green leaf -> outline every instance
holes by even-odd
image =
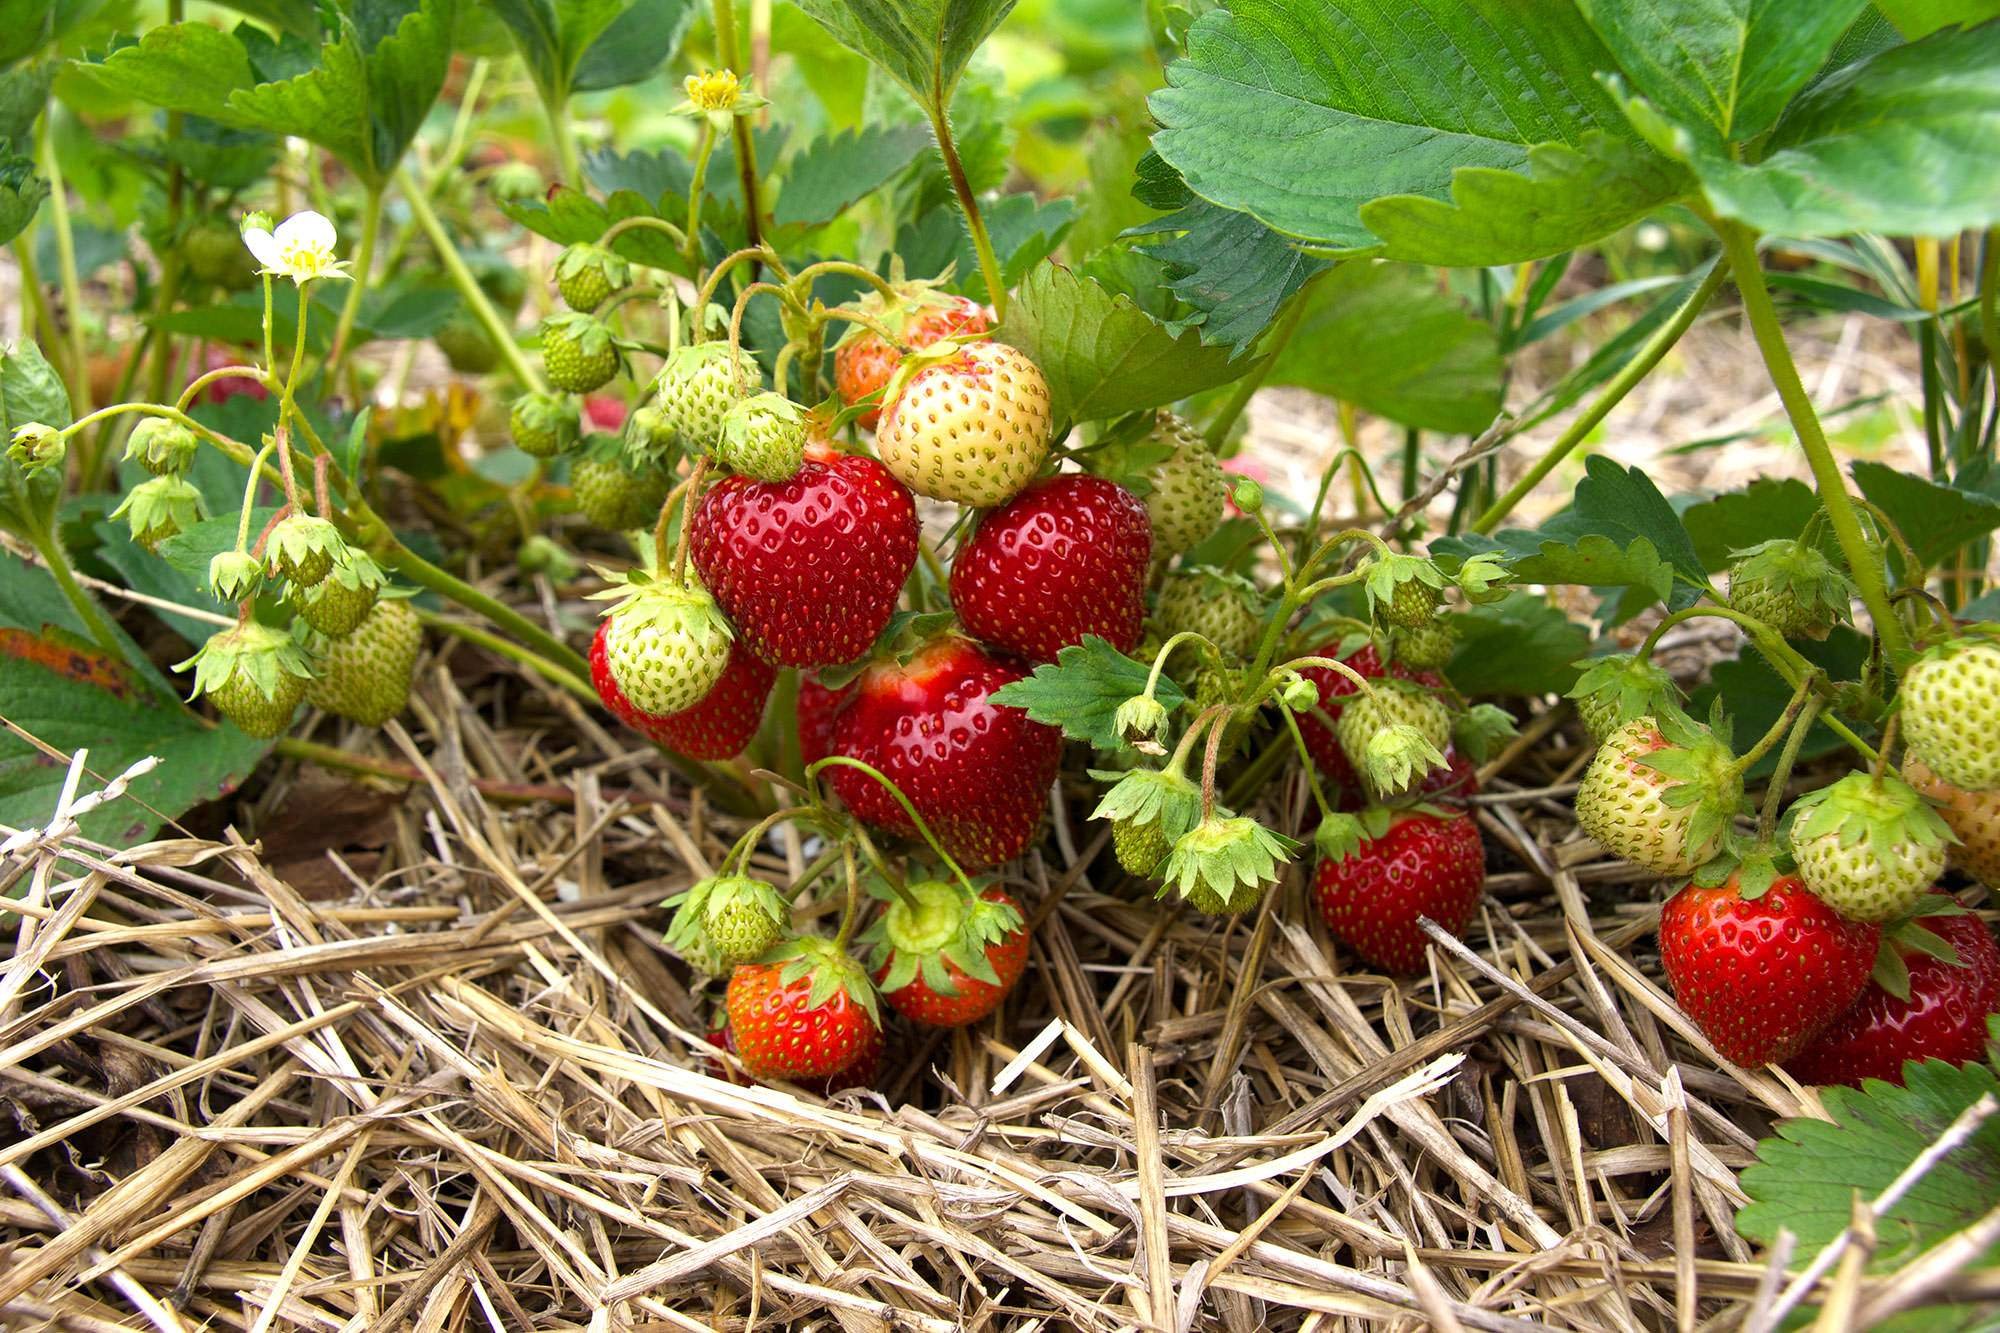
[[[319,34],[316,5],[310,0],[222,0],[229,8],[264,22],[281,32],[306,41],[315,40]]]
[[[100,63],[75,65],[73,69],[112,95],[234,124],[227,102],[230,92],[255,86],[258,81],[245,47],[235,36],[200,22],[163,25],[147,31],[136,45],[123,47],[106,56]]]
[[[230,727],[212,727],[182,708],[160,683],[87,642],[74,612],[45,573],[0,556],[0,690],[9,720],[41,741],[65,753],[89,749],[83,792],[94,791],[148,754],[163,762],[133,783],[128,795],[85,816],[80,823],[85,836],[122,848],[147,839],[168,819],[230,790],[248,774],[269,747]],[[0,823],[18,827],[47,823],[67,774],[66,767],[10,734],[0,734]]]
[[[1402,193],[1366,202],[1359,209],[1360,222],[1383,241],[1383,257],[1442,266],[1491,266],[1544,258],[1597,241],[1690,191],[1693,181],[1685,169],[1632,142],[1593,131],[1576,148],[1556,142],[1531,147],[1520,171],[1487,167],[1462,167],[1452,174],[1448,198]]]
[[[1590,390],[1612,378],[1634,358],[1650,337],[1692,297],[1714,264],[1712,259],[1665,292],[1647,311],[1594,350],[1582,366],[1575,369],[1521,412],[1516,430],[1520,432],[1563,411],[1577,402]]]
[[[1123,745],[1113,725],[1118,706],[1144,691],[1151,665],[1126,657],[1101,638],[1091,634],[1081,644],[1063,648],[1056,663],[1040,665],[1029,677],[1011,683],[992,693],[992,702],[1024,709],[1032,720],[1060,727],[1068,738],[1087,742],[1101,750],[1116,750]],[[1163,675],[1157,684],[1153,697],[1171,712],[1185,701],[1184,691]]]
[[[519,201],[502,201],[498,206],[507,217],[534,232],[563,245],[596,241],[612,224],[633,216],[660,217],[675,211],[685,223],[685,202],[677,209],[655,205],[639,194],[620,189],[601,201],[568,186],[557,186],[547,199],[537,198]],[[660,267],[677,268],[683,263],[670,237],[652,228],[636,228],[615,239],[611,249],[630,260]]]
[[[797,0],[798,6],[818,22],[839,42],[869,59],[909,92],[923,108],[940,110],[947,105],[970,57],[1014,7],[1015,0]]]
[[[2000,223],[2000,174],[1992,171],[1992,144],[2000,138],[2000,23],[1943,31],[1909,45],[1891,48],[1837,72],[1794,101],[1767,140],[1761,160],[1744,164],[1696,145],[1686,145],[1693,167],[1715,211],[1768,232],[1803,237],[1846,235],[1855,232],[1939,236]]]
[[[1157,407],[1234,379],[1245,367],[1233,363],[1227,348],[1205,347],[1193,331],[1175,332],[1123,296],[1113,294],[1096,281],[1049,262],[1033,270],[1015,293],[998,336],[1029,354],[1049,381],[1057,421],[1087,421]]]
[[[28,141],[33,124],[47,102],[51,82],[58,64],[51,60],[0,71],[0,142],[14,140],[24,144]]]
[[[1742,491],[1721,494],[1687,508],[1680,516],[1699,558],[1710,570],[1725,568],[1730,562],[1732,552],[1778,538],[1797,538],[1819,503],[1813,488],[1796,479],[1760,479]]]
[[[1516,592],[1495,603],[1476,605],[1452,619],[1459,633],[1459,647],[1445,673],[1460,691],[1473,696],[1526,696],[1565,693],[1581,673],[1570,664],[1589,652],[1589,636],[1584,628],[1542,597]]]
[[[51,0],[0,0],[0,66],[10,64],[36,51],[53,40],[57,30],[55,7]]]
[[[790,163],[773,213],[778,226],[814,227],[834,219],[855,202],[882,186],[924,154],[932,142],[928,129],[915,122],[898,125],[872,124],[861,129],[815,139]]]
[[[362,171],[364,179],[385,180],[416,136],[443,87],[451,60],[453,24],[457,0],[394,0],[397,6],[409,8],[392,30],[364,44],[371,138],[368,160],[373,172]]]
[[[1004,280],[1011,288],[1054,251],[1076,217],[1075,201],[1063,197],[1043,202],[1030,193],[1019,193],[988,202],[982,211]],[[894,252],[905,260],[907,273],[913,277],[940,277],[948,268],[953,272],[952,288],[981,302],[991,301],[976,253],[957,206],[948,204],[937,207],[898,230]]]
[[[1684,126],[1701,126],[1716,143],[1746,141],[1769,129],[1795,93],[1816,73],[1868,0],[1619,0],[1577,0],[1578,7],[1611,51],[1633,89],[1671,119]]]
[[[1991,1067],[1975,1062],[1960,1069],[1942,1060],[1905,1064],[1905,1087],[1869,1080],[1861,1089],[1827,1088],[1820,1095],[1831,1120],[1798,1119],[1781,1122],[1776,1135],[1758,1144],[1758,1163],[1743,1171],[1741,1183],[1753,1201],[1737,1214],[1737,1228],[1748,1238],[1769,1244],[1782,1228],[1797,1236],[1799,1255],[1811,1255],[1832,1241],[1851,1221],[1854,1196],[1872,1200],[1936,1140],[1958,1115],[1981,1097],[2000,1094],[2000,1081]],[[1989,1212],[2000,1193],[2000,1118],[1988,1118],[1965,1143],[1939,1161],[1877,1222],[1871,1271],[1892,1271]],[[1990,1264],[1996,1256],[1967,1256],[1972,1267]]]
[[[1456,433],[1476,433],[1489,425],[1501,407],[1501,358],[1493,326],[1472,316],[1457,300],[1439,290],[1433,277],[1415,268],[1368,261],[1342,263],[1308,290],[1305,312],[1268,378],[1269,384],[1304,386],[1412,427]]]
[[[1593,588],[1628,588],[1650,594],[1650,601],[1624,599],[1620,608],[1624,618],[1655,602],[1667,603],[1674,594],[1673,566],[1661,557],[1653,542],[1644,536],[1632,537],[1624,547],[1611,537],[1596,532],[1579,536],[1572,542],[1542,541],[1532,554],[1518,554],[1510,562],[1518,581],[1555,585],[1570,584]]]
[[[1874,462],[1859,462],[1851,470],[1863,496],[1883,510],[1911,544],[1919,559],[1927,564],[1936,564],[1968,542],[2000,528],[2000,498],[1941,484]]]
[[[635,0],[585,49],[573,72],[574,91],[594,91],[635,84],[650,77],[677,51],[698,9],[695,0]]]
[[[32,159],[7,153],[5,141],[0,141],[0,245],[5,245],[26,230],[49,192],[48,184],[34,173]]]
[[[1972,26],[2000,16],[2000,0],[1876,0],[1875,7],[1890,20],[1906,39],[1916,40],[1949,25]]]
[[[1738,736],[1754,737],[1763,734],[1784,713],[1794,695],[1794,687],[1776,672],[1760,654],[1746,651],[1742,656],[1712,663],[1708,683],[1693,692],[1688,706],[1691,714],[1704,717],[1719,701],[1733,719]],[[1826,670],[1828,677],[1836,681],[1857,679],[1867,658],[1868,642],[1849,627],[1837,626],[1825,641],[1797,640],[1794,646],[1810,661]],[[1846,742],[1821,723],[1815,723],[1803,743],[1798,758],[1806,760],[1845,750]],[[1775,768],[1776,754],[1768,754],[1748,771],[1751,778],[1766,776]]]
[[[546,101],[564,100],[575,85],[576,75],[586,53],[622,14],[632,0],[491,0],[490,8],[509,29],[533,79]]]
[[[61,491],[62,468],[52,467],[40,470],[32,478],[25,475],[19,465],[4,455],[16,427],[38,422],[61,430],[71,424],[73,415],[66,387],[35,343],[27,342],[0,345],[0,525],[24,534],[47,525]]]
[[[1371,200],[1392,194],[1445,200],[1461,167],[1519,171],[1535,146],[1553,142],[1579,148],[1594,129],[1629,141],[1633,132],[1593,72],[1613,67],[1610,56],[1570,3],[1519,3],[1515,0],[1335,0],[1303,6],[1284,0],[1235,0],[1229,8],[1202,15],[1188,34],[1187,57],[1168,67],[1168,85],[1149,103],[1161,126],[1153,146],[1202,199],[1253,214],[1277,230],[1331,250],[1369,250],[1378,243],[1358,211]]]

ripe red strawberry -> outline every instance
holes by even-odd
[[[901,368],[885,393],[885,406],[876,441],[879,457],[892,473],[919,494],[976,508],[990,508],[1011,499],[1038,473],[1048,452],[1053,428],[1050,387],[1038,366],[1020,350],[997,342],[970,343],[944,359]]]
[[[1880,927],[1846,920],[1793,877],[1780,877],[1758,897],[1741,896],[1735,874],[1724,884],[1710,889],[1691,884],[1677,892],[1664,906],[1659,929],[1662,963],[1681,1007],[1724,1058],[1750,1068],[1792,1058],[1840,1015],[1867,983],[1877,950]]]
[[[872,1056],[878,1059],[881,1036],[871,985],[856,963],[833,950],[829,941],[811,939],[799,941],[800,955],[781,961],[739,965],[731,974],[724,996],[731,1035],[746,1071],[760,1080],[804,1081],[830,1078],[863,1065]]]
[[[1357,687],[1342,674],[1323,667],[1306,667],[1299,672],[1316,684],[1321,698],[1318,708],[1297,718],[1308,753],[1324,779],[1340,788],[1350,801],[1359,801],[1362,782],[1339,744],[1332,723],[1337,722],[1344,706],[1341,701],[1357,692]],[[1445,680],[1434,672],[1412,670],[1399,662],[1384,666],[1373,643],[1366,643],[1343,658],[1338,640],[1318,648],[1310,655],[1338,659],[1365,679],[1373,680],[1386,677],[1412,681],[1433,689],[1443,689]],[[1445,769],[1432,775],[1433,779],[1445,775]],[[1327,721],[1321,721],[1318,713],[1325,712]],[[1430,778],[1422,786],[1429,788]]]
[[[1394,972],[1413,973],[1422,970],[1429,937],[1417,923],[1425,915],[1455,934],[1462,932],[1473,916],[1485,878],[1484,845],[1475,820],[1467,816],[1444,817],[1418,812],[1393,817],[1384,836],[1363,842],[1355,853],[1341,860],[1322,856],[1315,874],[1314,891],[1329,929],[1371,964]]]
[[[898,895],[870,933],[875,980],[894,1009],[916,1022],[938,1027],[955,1027],[973,1023],[993,1012],[1012,990],[1025,967],[1030,946],[1025,924],[1014,900],[998,886],[984,890],[976,906],[958,885],[932,881],[906,885],[915,907]]]
[[[1983,1057],[1987,1042],[1987,1017],[2000,1009],[2000,949],[1987,927],[1974,915],[1923,917],[1916,922],[1950,944],[1959,956],[1959,966],[1912,949],[1900,949],[1909,973],[1909,998],[1900,1000],[1872,980],[1856,1001],[1811,1044],[1785,1064],[1802,1083],[1859,1085],[1867,1077],[1902,1084],[1905,1061],[1939,1059],[1962,1065]]]
[[[847,1089],[874,1086],[881,1072],[883,1043],[878,1029],[875,1041],[864,1046],[853,1064],[846,1069],[824,1078],[796,1081],[798,1086],[824,1097]],[[740,1085],[746,1082],[738,1072],[721,1059],[710,1058],[705,1061],[705,1072],[713,1078]],[[731,1054],[738,1054],[733,1035],[726,1022],[707,1033],[706,1040],[711,1046]]]
[[[834,728],[839,713],[854,696],[855,690],[851,684],[835,689],[824,686],[814,677],[801,672],[797,694],[796,711],[802,763],[810,765],[832,752]]]
[[[886,661],[870,666],[858,677],[856,694],[835,720],[832,751],[869,763],[901,789],[949,853],[968,869],[988,867],[1018,857],[1035,838],[1060,758],[1061,735],[1054,727],[1030,721],[1022,710],[989,702],[991,693],[1025,674],[995,659],[967,638],[944,634],[916,650],[906,662]],[[900,835],[913,836],[916,828],[894,798],[867,774],[835,765],[825,773],[834,791],[864,822]]]
[[[1152,545],[1151,527],[1143,504],[1127,490],[1103,478],[1069,472],[1035,482],[1005,504],[985,514],[954,559],[950,582],[951,600],[966,631],[990,645],[1037,662],[1053,661],[1061,649],[1095,633],[1126,653],[1139,642],[1145,615],[1144,596]]]
[[[672,714],[648,714],[632,706],[610,671],[605,644],[608,622],[601,620],[588,653],[592,682],[607,710],[630,728],[680,754],[696,760],[725,760],[742,752],[759,730],[777,671],[748,652],[739,640],[733,643],[721,678],[700,701],[688,708]]]
[[[860,307],[899,334],[906,345],[916,348],[953,335],[986,332],[992,324],[989,310],[968,298],[931,291],[922,293],[894,309],[877,297],[865,298]],[[901,355],[875,331],[856,324],[835,350],[836,387],[843,402],[852,405],[885,387],[901,361]],[[863,427],[873,429],[878,425],[882,410],[878,403],[857,418]]]
[[[918,524],[911,495],[879,462],[814,443],[794,476],[782,482],[758,482],[742,476],[726,477],[707,492],[696,510],[689,552],[702,579],[752,651],[774,665],[813,668],[851,663],[868,650],[893,614],[902,586],[917,558]]]

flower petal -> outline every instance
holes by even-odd
[[[275,235],[282,246],[320,252],[331,252],[336,244],[337,238],[333,222],[315,211],[306,210],[292,215],[279,224]]]
[[[272,232],[259,228],[249,228],[242,231],[242,238],[246,246],[265,270],[277,270],[280,266],[280,246]]]

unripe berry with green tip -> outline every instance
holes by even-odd
[[[1794,802],[1791,843],[1800,879],[1817,895],[1851,921],[1882,922],[1904,915],[1943,873],[1952,836],[1944,821],[1917,790],[1893,774],[1878,777],[1855,772]]]
[[[762,482],[783,482],[796,475],[802,463],[807,436],[807,420],[805,410],[782,394],[764,390],[736,402],[724,416],[720,433],[711,451],[715,460],[737,473]]]
[[[491,372],[498,366],[501,356],[499,348],[483,324],[468,311],[460,310],[453,313],[432,335],[432,340],[453,370],[463,375],[483,375]]]
[[[621,364],[619,351],[607,326],[592,316],[575,312],[547,317],[541,325],[542,356],[548,381],[555,388],[573,393],[586,394],[601,388],[617,375]]]
[[[630,280],[630,266],[622,257],[596,244],[578,243],[566,247],[556,261],[554,273],[557,289],[564,302],[574,311],[587,313],[595,310],[616,291],[626,286]]]
[[[669,491],[666,475],[656,467],[632,468],[612,441],[605,441],[571,464],[570,484],[579,512],[597,529],[614,532],[653,526]]]
[[[1415,670],[1438,670],[1444,668],[1455,655],[1458,645],[1458,633],[1448,619],[1433,618],[1414,628],[1398,628],[1392,636],[1394,659]]]
[[[762,375],[747,352],[738,350],[733,357],[728,342],[712,341],[681,346],[660,371],[656,383],[656,397],[666,423],[686,448],[708,452],[720,438],[725,417],[739,399],[762,388]]]
[[[1145,490],[1144,499],[1154,532],[1157,553],[1175,556],[1192,549],[1214,531],[1222,517],[1227,490],[1225,474],[1203,437],[1188,421],[1169,411],[1161,411],[1147,442],[1170,450],[1167,456],[1144,471]]]
[[[195,433],[182,423],[164,418],[148,417],[137,423],[128,439],[124,453],[125,460],[136,460],[153,476],[177,476],[185,474],[191,466],[198,451],[199,443]]]
[[[1846,618],[1854,592],[1850,582],[1818,547],[1787,539],[1776,539],[1733,553],[1728,589],[1730,607],[1763,622],[1783,636],[1824,639],[1838,620]]]
[[[653,579],[635,573],[626,585],[596,596],[617,598],[619,603],[606,613],[605,656],[611,675],[632,706],[650,714],[675,714],[699,702],[721,678],[728,661],[732,630],[708,592],[697,583],[679,584],[668,578]]]
[[[214,634],[193,657],[175,667],[178,672],[192,669],[196,675],[192,697],[207,696],[224,716],[249,735],[261,739],[276,737],[286,728],[303,697],[313,670],[291,634],[253,621],[245,621]]]
[[[1093,771],[1098,780],[1115,780],[1093,812],[1092,818],[1112,820],[1114,850],[1121,866],[1132,874],[1150,877],[1168,855],[1175,841],[1198,821],[1200,813],[1200,789],[1181,771],[1171,767],[1161,770],[1139,768],[1120,775]]]
[[[1243,577],[1205,568],[1180,572],[1169,577],[1159,592],[1156,616],[1163,637],[1183,632],[1201,633],[1227,659],[1247,659],[1257,646],[1264,629],[1255,586]]]
[[[202,222],[195,225],[181,240],[180,251],[190,273],[202,281],[215,284],[231,291],[247,290],[256,284],[258,270],[255,258],[244,244],[238,229],[223,222]]]
[[[292,585],[291,600],[301,619],[318,632],[333,638],[345,637],[364,621],[387,582],[387,578],[373,560],[364,553],[347,548],[335,561],[327,576],[308,589]]]
[[[552,458],[574,447],[580,436],[580,414],[575,400],[559,395],[532,391],[517,398],[510,405],[509,422],[512,439],[522,451],[534,457]]]
[[[293,512],[279,521],[266,538],[265,561],[267,570],[272,577],[284,579],[296,589],[310,588],[323,580],[348,549],[335,526],[324,518]]]
[[[201,498],[198,490],[179,475],[154,476],[132,488],[111,515],[113,519],[125,518],[134,541],[149,550],[155,549],[159,543],[191,528],[201,520]]]
[[[378,727],[405,708],[422,639],[421,621],[407,600],[399,597],[380,597],[355,629],[340,639],[321,638],[314,643],[318,673],[307,688],[307,698],[314,706],[365,726]]]

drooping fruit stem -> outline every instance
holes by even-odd
[[[323,370],[330,383],[343,361],[363,297],[370,281],[383,212],[383,190],[378,184],[368,188],[363,205],[362,229],[351,268],[351,283],[337,320],[336,328]]]
[[[1814,475],[1818,493],[1850,571],[1893,666],[1909,652],[1908,638],[1891,605],[1879,553],[1864,534],[1837,459],[1833,454],[1789,350],[1756,252],[1754,234],[1741,224],[1719,220],[1714,224],[1721,238],[1755,339]]]
[[[969,893],[976,897],[978,892],[964,871],[942,846],[925,820],[909,799],[893,781],[867,762],[844,755],[828,755],[806,768],[806,776],[809,783],[828,767],[847,767],[864,774],[881,786],[899,805],[932,851]]]
[[[1796,710],[1788,708],[1786,716],[1795,717],[1783,748],[1779,753],[1760,811],[1757,827],[1757,841],[1761,844],[1768,843],[1773,833],[1790,775],[1804,741],[1810,731],[1821,706],[1818,698],[1802,695],[1795,697]]]
[[[1731,765],[1733,772],[1739,776],[1746,772],[1764,757],[1791,729],[1813,695],[1813,687],[1818,674],[1817,669],[1800,682],[1785,710],[1761,738]]]

